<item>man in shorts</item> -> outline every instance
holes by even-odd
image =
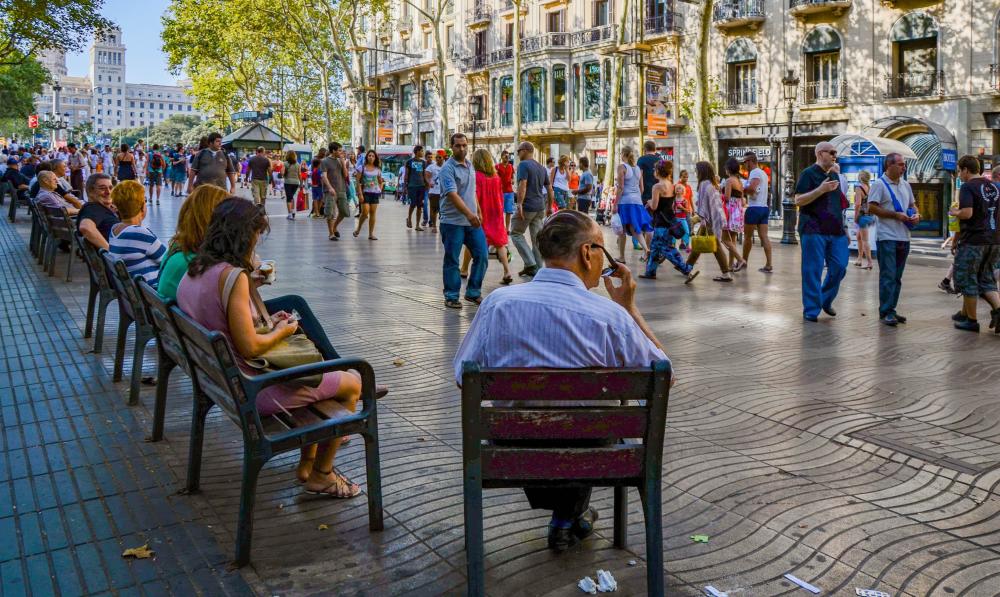
[[[765,257],[765,265],[758,270],[763,273],[772,273],[772,247],[768,232],[768,219],[769,215],[768,198],[768,176],[759,166],[756,153],[751,151],[744,155],[743,162],[749,173],[747,183],[744,187],[744,194],[748,202],[744,215],[743,259],[746,263],[752,249],[754,232],[759,236]]]
[[[422,231],[420,224],[422,208],[427,188],[427,178],[425,170],[424,149],[420,144],[413,147],[413,157],[405,163],[405,173],[406,195],[409,208],[406,223],[408,229],[414,227],[411,218],[416,210],[416,231]]]
[[[1000,266],[1000,186],[980,175],[981,165],[975,156],[967,155],[958,160],[959,177],[962,182],[958,209],[949,209],[949,215],[959,219],[958,247],[956,251],[954,280],[956,288],[963,296],[963,308],[952,317],[956,329],[978,333],[981,329],[977,317],[977,303],[981,296],[991,307],[989,327],[993,329],[995,334],[1000,334],[1000,296],[994,271]]]
[[[440,171],[444,164],[446,153],[442,150],[438,150],[434,156],[434,162],[427,167],[426,171],[430,184],[428,195],[429,197],[429,226],[432,233],[438,232],[437,223],[440,206],[440,183],[438,177]]]
[[[326,221],[328,226],[329,240],[336,241],[341,237],[337,227],[350,214],[350,208],[347,196],[347,186],[350,180],[347,166],[344,160],[341,143],[331,142],[329,146],[329,154],[320,162],[321,180],[325,191],[324,204]]]

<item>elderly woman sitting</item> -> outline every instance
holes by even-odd
[[[58,178],[54,172],[50,171],[44,171],[38,174],[39,191],[35,201],[37,205],[45,207],[60,208],[65,207],[70,216],[74,216],[78,213],[79,209],[67,202],[63,196],[58,193]]]

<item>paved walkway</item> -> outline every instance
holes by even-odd
[[[715,261],[702,259],[703,276],[687,288],[668,270],[655,282],[640,281],[639,304],[673,360],[680,380],[671,395],[664,462],[664,553],[669,595],[697,595],[707,584],[733,595],[806,594],[782,577],[788,572],[823,589],[824,594],[854,594],[854,588],[876,588],[894,595],[1000,595],[1000,412],[996,407],[1000,338],[956,332],[947,320],[958,302],[933,288],[944,272],[939,265],[910,264],[899,309],[911,322],[895,330],[880,325],[874,315],[878,274],[851,268],[836,306],[841,315],[812,324],[802,322],[795,249],[777,248],[775,275],[758,274],[759,248],[751,258],[755,266],[730,286],[711,282]],[[393,392],[379,403],[387,530],[369,534],[364,500],[322,501],[303,497],[292,480],[293,455],[270,464],[262,474],[252,563],[241,575],[260,594],[458,594],[464,587],[459,398],[449,363],[476,310],[471,305],[458,312],[443,308],[440,286],[441,244],[436,236],[403,228],[403,207],[390,200],[381,205],[377,242],[349,237],[330,243],[321,221],[272,219],[272,231],[258,252],[278,261],[278,282],[266,295],[304,294],[320,317],[339,352],[368,359]],[[191,549],[181,552],[205,572],[232,552],[242,449],[230,423],[213,413],[207,434],[202,494],[174,497],[186,465],[190,394],[186,380],[176,375],[169,403],[165,442],[142,444],[151,420],[152,388],[144,388],[140,408],[124,408],[124,383],[103,394],[122,448],[141,455],[155,486],[145,490],[151,512],[180,511]],[[579,594],[574,582],[601,567],[613,571],[625,595],[644,595],[643,532],[637,495],[631,494],[630,553],[612,549],[608,524],[581,548],[556,557],[545,548],[545,515],[529,510],[521,492],[512,490],[486,492],[487,565],[490,594]],[[71,284],[35,276],[22,245],[5,243],[5,291],[43,304],[71,330],[60,337],[58,349],[94,385],[106,387],[112,354],[93,360],[79,339],[85,298],[85,272],[79,264]],[[26,432],[18,410],[3,402],[6,461],[21,446],[10,441],[12,426],[25,436],[53,438],[44,424]],[[360,442],[353,442],[338,456],[338,466],[355,480],[364,481]],[[166,237],[172,232],[178,199],[151,209],[150,225]],[[27,578],[32,564],[18,554],[0,551],[6,591],[8,567]],[[611,491],[597,490],[594,499],[606,522],[611,512]],[[7,368],[13,351],[29,350],[3,331]],[[498,287],[500,269],[491,261],[487,291]],[[52,403],[81,403],[79,392],[66,392]],[[163,576],[169,568],[156,559],[148,568]],[[7,372],[13,385],[25,386],[24,374]],[[708,544],[691,542],[692,534],[710,535]],[[216,567],[215,582],[235,582]],[[165,526],[144,533],[156,542]],[[11,238],[9,224],[0,222],[3,238]],[[66,310],[51,300],[54,288]],[[49,563],[53,547],[40,550]]]

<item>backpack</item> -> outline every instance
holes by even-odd
[[[154,153],[150,160],[150,166],[155,170],[162,170],[164,167],[164,162],[161,153]]]

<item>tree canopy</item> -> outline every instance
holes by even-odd
[[[47,71],[33,57],[25,57],[11,64],[0,65],[0,118],[25,118],[34,112],[34,96],[40,92],[42,86],[49,78]]]
[[[70,52],[82,49],[95,33],[101,34],[114,24],[100,15],[105,0],[0,0],[0,65],[11,65],[20,64],[28,57],[46,50],[58,50]]]

